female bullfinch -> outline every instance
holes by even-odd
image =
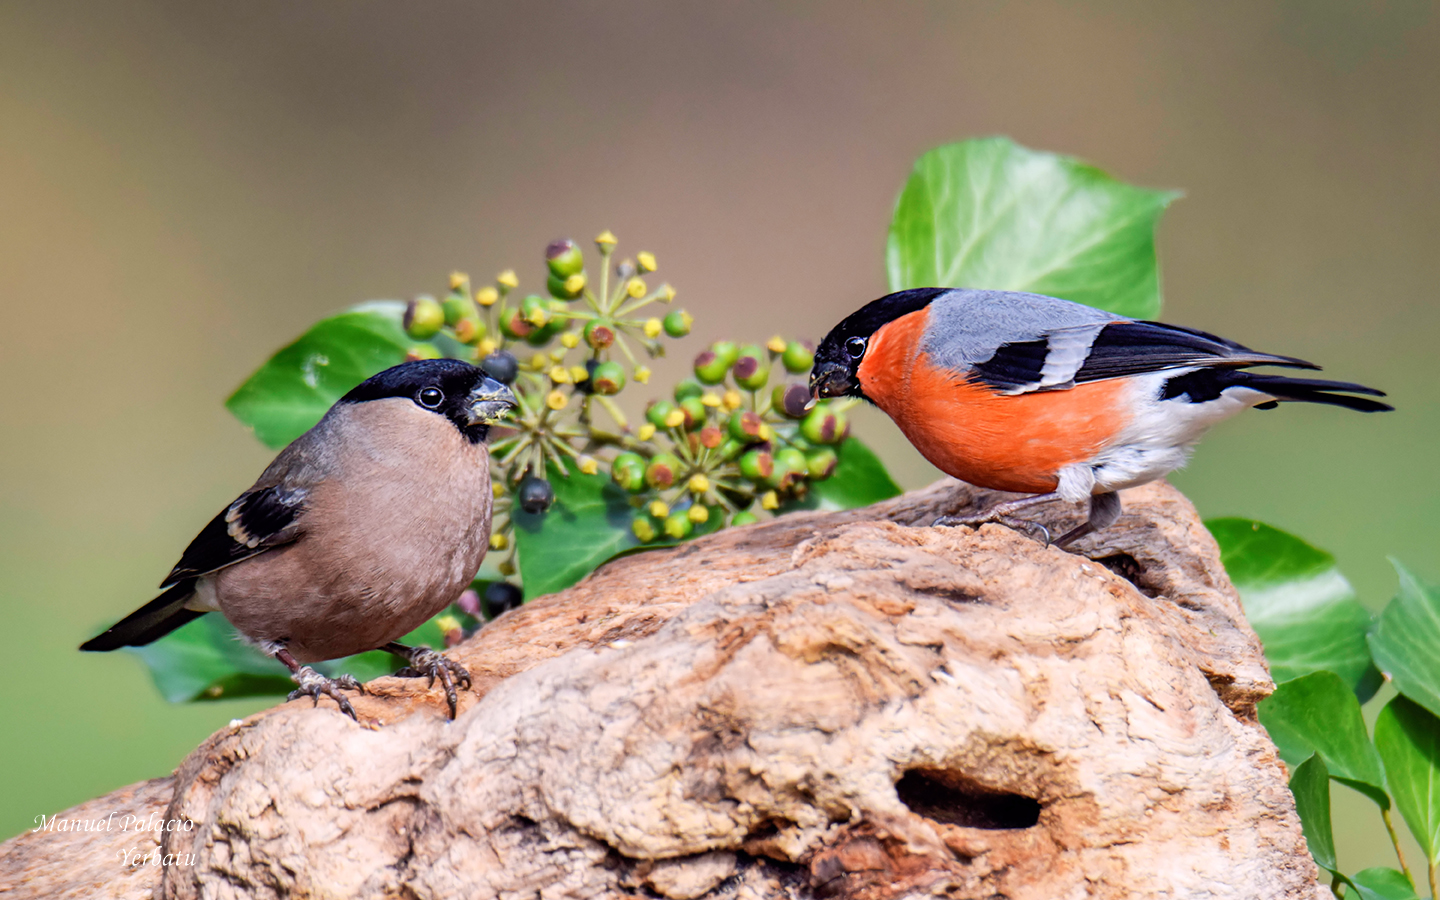
[[[1358,384],[1252,373],[1250,366],[1319,369],[1304,360],[1262,353],[1198,330],[1129,318],[1060,299],[1028,293],[964,289],[926,288],[897,292],[871,302],[835,326],[817,349],[809,384],[814,398],[857,396],[884,410],[923,456],[947,474],[980,487],[1038,495],[999,504],[975,517],[939,519],[936,524],[973,526],[992,521],[1025,530],[1044,527],[1013,517],[1018,511],[1049,500],[1090,501],[1089,520],[1054,542],[1061,546],[1113,523],[1122,511],[1116,491],[1153,481],[1183,465],[1196,441],[1215,423],[1249,407],[1268,409],[1285,400],[1324,403],[1366,412],[1387,411],[1393,407],[1370,398],[1384,393]]]
[[[395,642],[455,601],[476,575],[489,543],[492,495],[485,442],[489,428],[517,404],[511,390],[468,363],[444,359],[408,362],[371,377],[341,398],[313,428],[286,447],[253,485],[208,524],[190,544],[163,584],[161,595],[79,649],[97,651],[145,645],[209,611],[221,612],[243,635],[289,668],[299,687],[290,697],[328,695],[352,718],[356,715],[340,688],[363,690],[351,676],[329,679],[304,664],[381,648],[407,659],[411,665],[397,674],[440,679],[453,717],[456,705],[455,683],[470,685],[467,670],[434,651]]]

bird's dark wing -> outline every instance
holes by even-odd
[[[1002,391],[1018,393],[1027,391],[1070,388],[1075,384],[1191,366],[1215,366],[1229,368],[1269,365],[1311,369],[1320,368],[1303,360],[1253,351],[1243,345],[1194,329],[1147,321],[1112,322],[1088,333],[1083,329],[1062,329],[1034,340],[1002,344],[989,359],[973,366],[975,378]],[[1077,348],[1078,340],[1088,340],[1088,348]]]
[[[250,491],[242,495],[213,520],[193,539],[160,587],[167,588],[189,578],[201,576],[296,539],[301,533],[300,521],[308,491],[282,484]]]

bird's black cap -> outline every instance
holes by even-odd
[[[412,361],[387,369],[367,379],[342,397],[338,404],[356,404],[391,398],[409,399],[422,409],[446,416],[472,443],[484,440],[490,427],[508,410],[517,406],[512,391],[477,367],[462,361],[450,359]]]

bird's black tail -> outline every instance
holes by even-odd
[[[1369,398],[1386,396],[1383,391],[1353,383],[1262,374],[1245,371],[1230,370],[1228,379],[1233,386],[1243,386],[1266,393],[1282,401],[1312,402],[1332,405],[1363,412],[1390,411],[1395,407]],[[1368,395],[1357,397],[1350,394]]]
[[[100,635],[82,644],[79,649],[83,651],[110,651],[126,646],[142,646],[154,641],[205,613],[189,609],[184,604],[194,595],[195,579],[185,579],[129,615]]]

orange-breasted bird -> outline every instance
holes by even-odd
[[[835,326],[817,349],[809,384],[814,398],[860,396],[885,411],[922,455],[945,473],[979,487],[1037,495],[998,504],[974,517],[944,517],[935,524],[976,526],[993,521],[1023,530],[1044,528],[1014,516],[1031,506],[1053,500],[1090,503],[1088,520],[1054,542],[1060,547],[1115,522],[1122,510],[1117,491],[1153,481],[1184,465],[1195,443],[1212,425],[1247,408],[1271,409],[1283,401],[1321,402],[1367,413],[1394,408],[1371,398],[1384,392],[1358,384],[1246,372],[1255,366],[1319,369],[1308,361],[1254,351],[1234,342],[1190,328],[1128,318],[1057,298],[1027,293],[966,289],[926,288],[896,292],[871,302]]]

